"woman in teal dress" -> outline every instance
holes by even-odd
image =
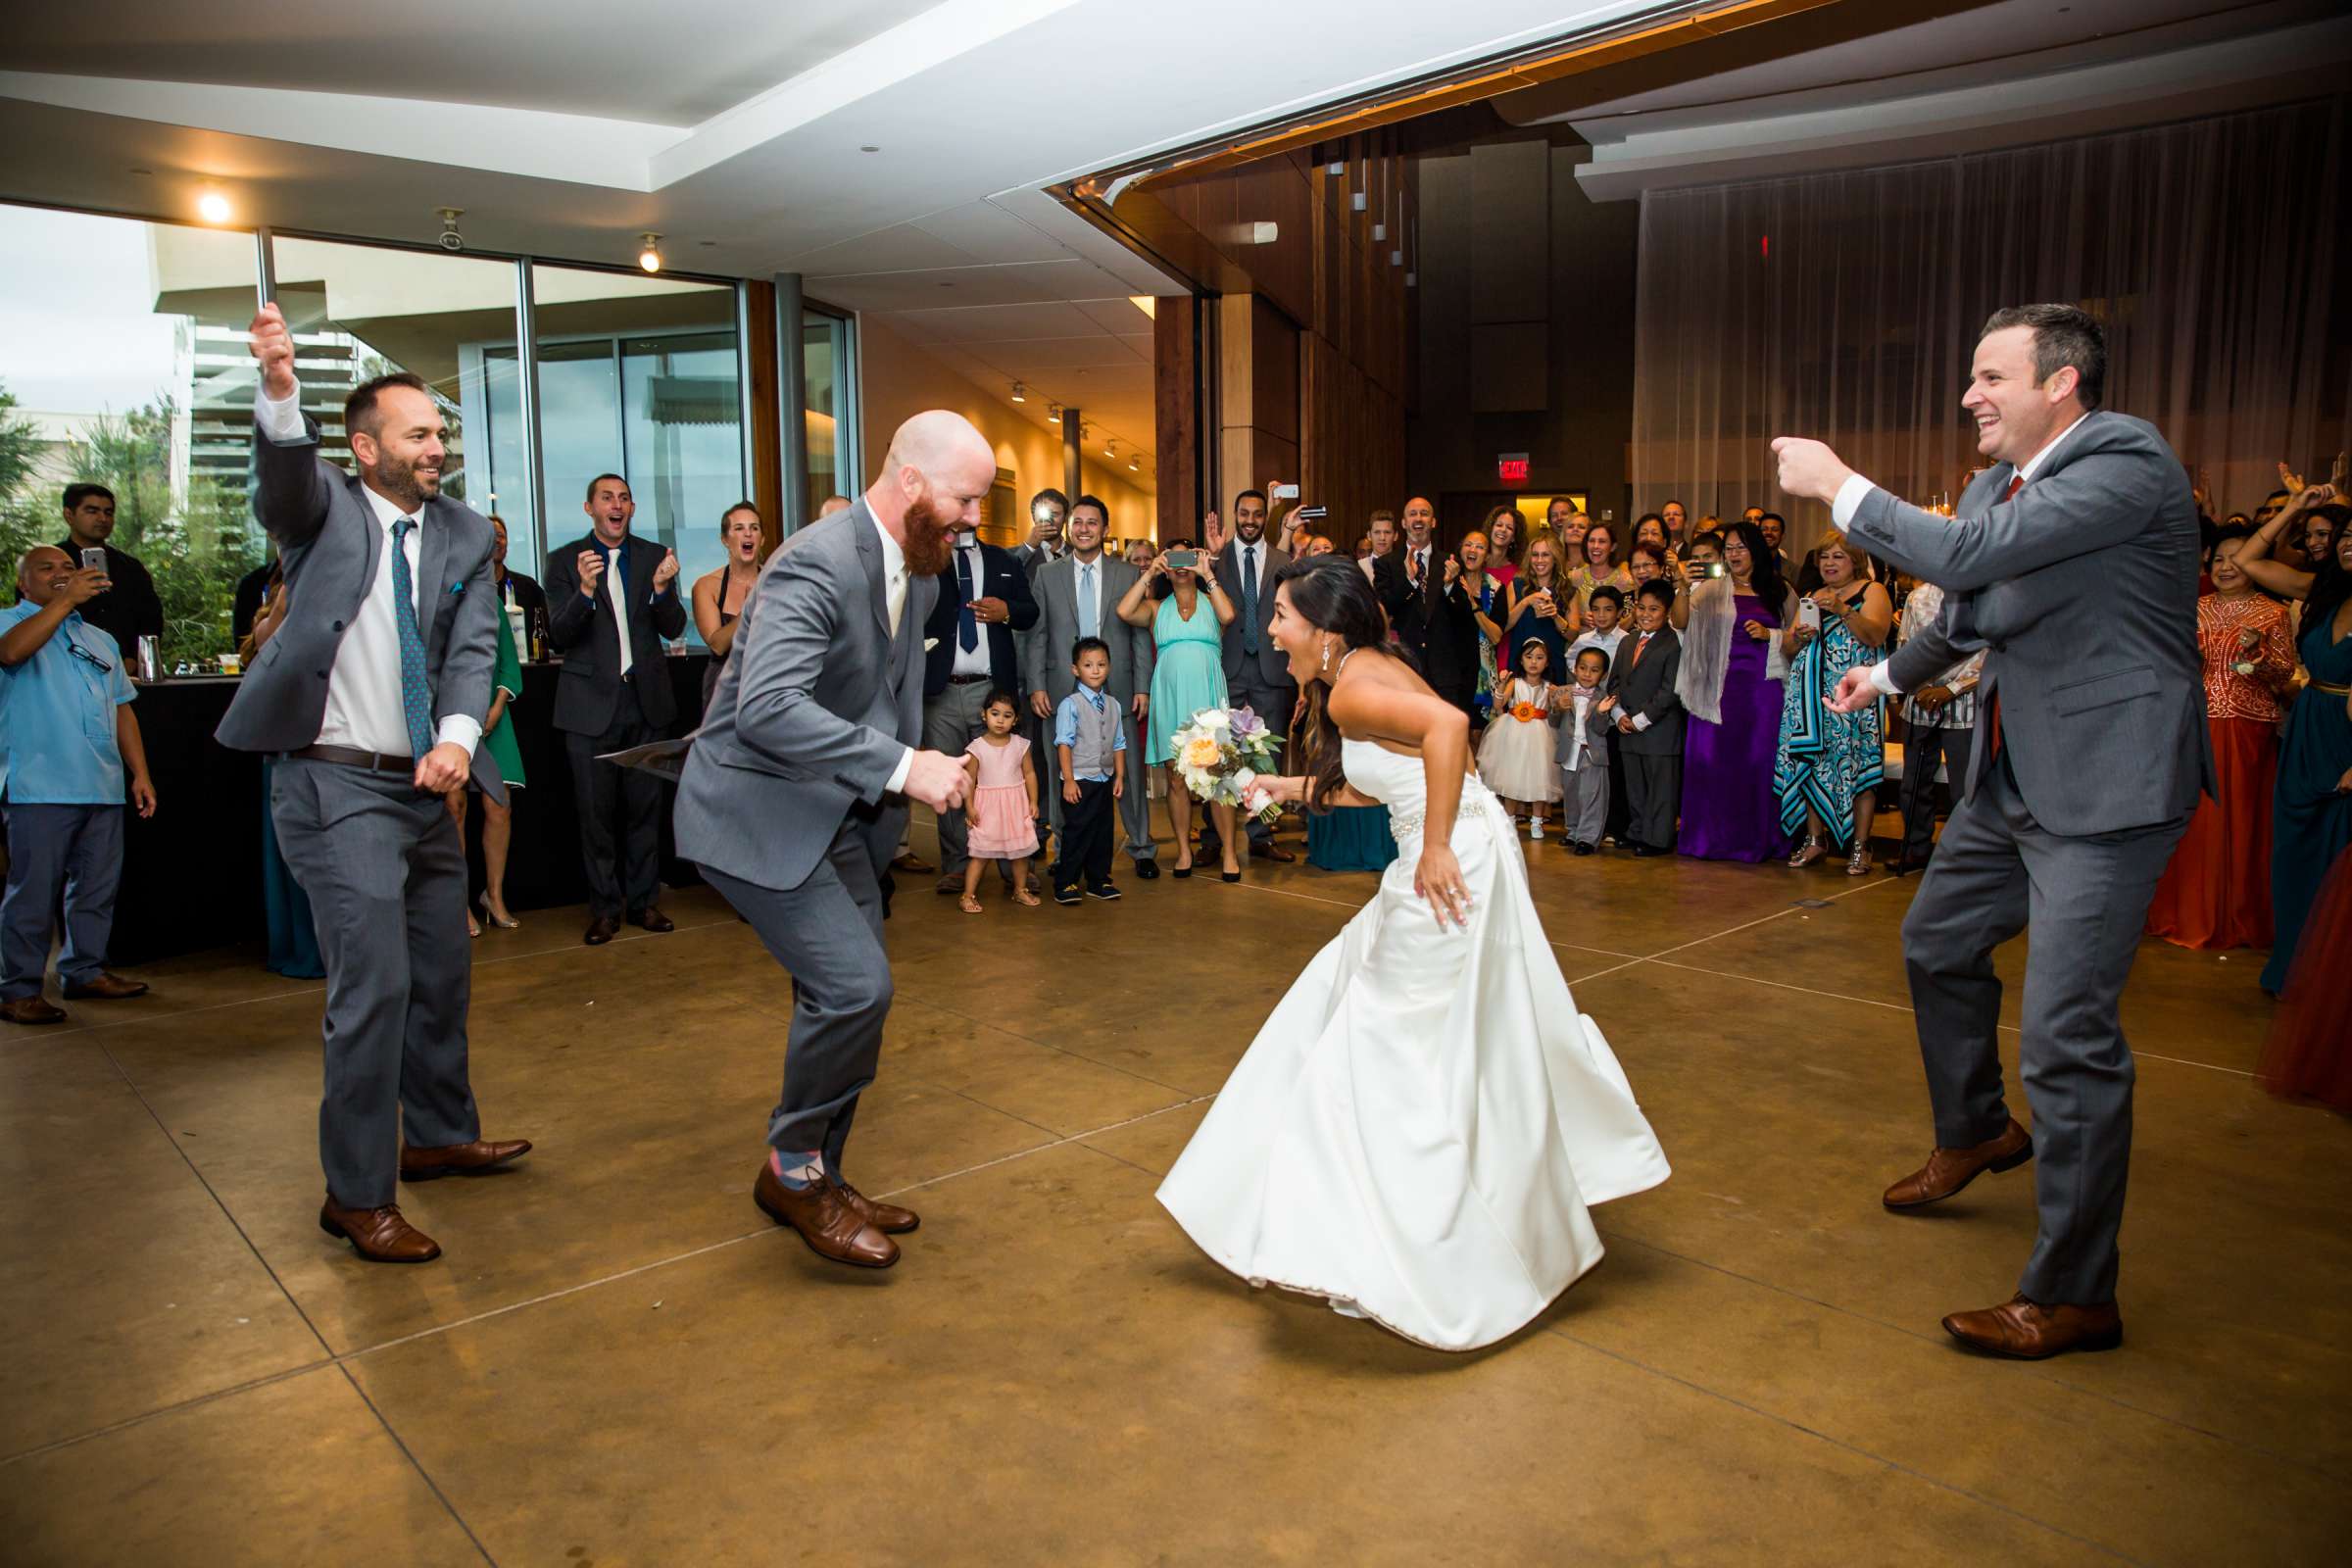
[[[1211,571],[1171,564],[1171,558],[1206,566],[1188,541],[1178,541],[1160,553],[1119,603],[1116,612],[1129,625],[1152,630],[1157,655],[1150,696],[1146,764],[1165,766],[1170,818],[1179,857],[1171,874],[1180,880],[1192,874],[1192,797],[1172,763],[1174,734],[1201,710],[1228,706],[1229,696],[1223,673],[1223,630],[1237,612]],[[1232,808],[1211,804],[1222,847],[1224,881],[1240,881]]]
[[[480,745],[490,753],[509,791],[520,789],[526,781],[518,741],[508,708],[521,694],[521,666],[510,617],[502,612],[498,617],[498,644],[493,676],[494,689]],[[506,909],[504,880],[512,835],[512,802],[502,804],[486,795],[482,797],[485,886],[475,902],[492,924],[507,930],[520,925]],[[469,783],[451,793],[450,808],[464,836]],[[479,937],[480,927],[469,905],[467,915],[470,935]]]
[[[2235,562],[2261,588],[2304,603],[2297,653],[2310,680],[2289,710],[2279,756],[2273,820],[2274,947],[2260,984],[2275,996],[2284,992],[2306,919],[2328,869],[2352,841],[2352,515],[2328,485],[2312,485],[2299,494],[2241,548]],[[2333,554],[2309,572],[2289,568],[2270,557],[2281,529],[2302,533],[2313,510],[2334,521]]]
[[[1869,833],[1884,773],[1883,702],[1849,715],[1833,712],[1826,704],[1846,671],[1878,662],[1894,621],[1891,602],[1884,587],[1861,576],[1856,557],[1839,534],[1832,533],[1814,552],[1797,586],[1819,610],[1818,629],[1793,616],[1783,632],[1784,655],[1789,660],[1774,776],[1782,831],[1792,835],[1803,824],[1806,837],[1789,863],[1800,868],[1826,856],[1830,839],[1850,850],[1847,874],[1861,876],[1870,870]]]

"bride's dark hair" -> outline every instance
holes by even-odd
[[[1290,562],[1275,575],[1278,588],[1288,588],[1292,611],[1317,630],[1334,634],[1348,653],[1364,648],[1416,668],[1408,653],[1388,642],[1389,619],[1357,561],[1337,554]],[[1345,786],[1339,732],[1327,710],[1328,681],[1337,676],[1340,659],[1335,658],[1321,679],[1308,682],[1305,709],[1294,738],[1306,760],[1309,782],[1307,809],[1318,815],[1329,811],[1328,798]]]

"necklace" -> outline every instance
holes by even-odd
[[[1339,674],[1344,673],[1345,665],[1357,649],[1350,648],[1343,653],[1338,668],[1334,672],[1335,680]]]

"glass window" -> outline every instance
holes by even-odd
[[[62,489],[81,480],[106,485],[116,496],[116,519],[107,543],[139,559],[152,574],[163,606],[166,665],[230,652],[229,619],[236,582],[264,559],[250,512],[250,433],[256,373],[243,338],[257,303],[257,256],[252,234],[0,205],[0,557],[11,564],[32,544],[65,542]],[[15,600],[12,571],[0,599]]]
[[[735,287],[725,284],[537,265],[532,270],[544,471],[548,496],[538,549],[557,549],[589,532],[584,501],[589,481],[602,472],[618,472],[628,481],[637,507],[632,532],[677,551],[683,585],[724,565],[718,523],[726,509],[750,494],[744,467]],[[503,486],[506,463],[521,459],[519,434],[510,448],[500,426],[518,421],[518,401],[491,402],[491,456]]]

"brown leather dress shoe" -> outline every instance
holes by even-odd
[[[463,1145],[421,1149],[402,1147],[399,1177],[402,1182],[426,1181],[449,1175],[478,1175],[508,1164],[528,1152],[534,1146],[527,1140],[494,1141],[479,1140]]]
[[[1883,1197],[1883,1204],[1891,1211],[1913,1208],[1952,1197],[1984,1171],[2004,1172],[2031,1159],[2034,1152],[2030,1133],[2012,1117],[2003,1133],[1992,1140],[1965,1149],[1935,1148],[1923,1168],[1889,1187]]]
[[[881,1232],[894,1235],[914,1232],[919,1226],[919,1217],[912,1211],[902,1206],[869,1199],[845,1181],[837,1181],[836,1185],[843,1196],[869,1225]]]
[[[2040,1359],[2071,1350],[2098,1351],[2120,1347],[2123,1336],[2119,1307],[2113,1302],[2087,1305],[2034,1302],[2021,1293],[2004,1304],[1987,1309],[1951,1314],[1942,1319],[1942,1328],[1962,1343],[1986,1353],[2021,1359]]]
[[[442,1255],[438,1244],[407,1222],[396,1204],[367,1209],[342,1208],[328,1196],[319,1213],[319,1227],[327,1234],[348,1240],[359,1256],[368,1261],[387,1263],[423,1263]]]
[[[654,933],[667,933],[674,930],[674,922],[657,906],[649,906],[629,916],[630,923]]]
[[[811,1250],[832,1260],[866,1268],[888,1268],[900,1259],[898,1245],[874,1228],[832,1183],[819,1181],[795,1191],[777,1177],[770,1162],[763,1159],[754,1192],[755,1203],[776,1223],[794,1229]]]
[[[146,984],[102,971],[94,980],[78,983],[69,983],[63,987],[63,996],[69,1000],[123,1000],[146,994],[151,988]]]
[[[599,915],[592,918],[585,931],[583,941],[585,945],[594,946],[604,945],[612,941],[618,931],[618,923],[610,916]]]
[[[1295,863],[1298,858],[1295,852],[1277,843],[1270,842],[1263,847],[1251,846],[1250,857],[1276,863]]]
[[[910,874],[919,874],[931,872],[938,869],[931,863],[910,851],[894,858],[890,863],[890,869]]]
[[[0,1020],[21,1025],[42,1025],[63,1022],[69,1014],[38,995],[0,1001]]]

